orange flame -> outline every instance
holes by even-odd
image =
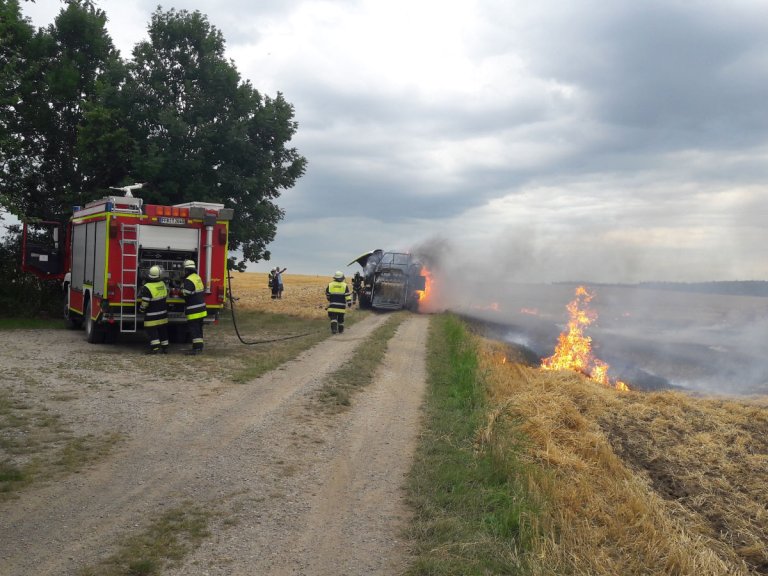
[[[424,305],[429,304],[430,297],[432,290],[432,286],[433,280],[431,272],[425,267],[421,267],[420,274],[425,277],[425,288],[423,291],[419,291],[419,304]]]
[[[592,353],[592,338],[584,334],[584,329],[588,326],[597,318],[597,314],[587,306],[594,296],[583,286],[579,286],[576,290],[574,299],[566,306],[570,317],[567,330],[563,331],[560,335],[553,355],[542,360],[541,368],[545,370],[574,370],[586,375],[591,379],[605,386],[613,387],[619,390],[628,391],[629,387],[622,381],[612,382],[608,376],[609,365],[603,361],[594,357]]]

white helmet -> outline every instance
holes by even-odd
[[[151,279],[159,279],[162,271],[159,265],[154,265],[152,266],[151,266],[148,273],[148,277]]]
[[[343,281],[345,277],[344,278],[344,274],[340,271],[336,271],[333,277],[334,280],[339,281]]]
[[[183,265],[184,269],[195,269],[196,265],[194,261],[188,259],[184,261]]]

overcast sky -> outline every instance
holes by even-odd
[[[277,201],[287,214],[270,249],[274,259],[250,267],[263,272],[277,264],[294,273],[331,275],[337,268],[353,274],[346,264],[361,253],[375,248],[407,250],[439,246],[443,256],[470,269],[493,269],[516,281],[686,281],[768,279],[768,3],[763,0],[574,0],[570,1],[466,0],[178,0],[161,7],[201,11],[226,39],[227,51],[241,75],[267,96],[280,91],[295,107],[299,130],[292,144],[309,160],[306,175]],[[136,42],[143,40],[157,0],[95,0],[109,17],[108,30],[125,59]],[[37,27],[50,24],[62,5],[58,0],[38,0],[21,6]]]

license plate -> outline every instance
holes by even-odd
[[[184,218],[172,217],[159,217],[159,222],[162,224],[185,224],[186,220]]]

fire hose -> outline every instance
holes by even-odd
[[[314,334],[320,332],[317,330],[299,334],[273,338],[253,341],[245,341],[239,331],[236,320],[235,305],[236,298],[233,297],[231,286],[232,286],[232,280],[231,271],[228,264],[227,267],[227,272],[228,278],[227,291],[231,310],[233,325],[237,336],[240,342],[245,345],[252,345],[268,343],[298,338]]]

